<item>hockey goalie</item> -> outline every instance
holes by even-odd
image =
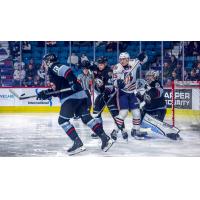
[[[164,122],[163,121],[165,117],[166,113],[166,104],[164,96],[163,86],[159,80],[159,73],[153,70],[149,70],[146,74],[145,79],[147,80],[138,80],[137,85],[136,83],[138,92],[136,94],[137,98],[139,99],[142,104],[141,111],[141,120],[142,118],[141,128],[150,129],[150,133],[148,133],[147,137],[152,137],[165,136],[173,140],[177,140],[181,139],[179,133],[180,130],[177,128]],[[142,87],[145,90],[141,90]]]

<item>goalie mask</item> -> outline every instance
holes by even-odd
[[[46,54],[43,58],[43,61],[46,65],[47,66],[49,67],[50,65],[56,62],[57,62],[57,58],[55,54],[51,53],[50,54]]]
[[[159,72],[158,71],[150,70],[146,73],[145,78],[149,85],[152,81],[153,81],[157,80],[159,75]]]
[[[122,66],[124,66],[128,65],[130,58],[130,57],[129,53],[125,52],[124,52],[120,54],[119,57],[119,61]]]

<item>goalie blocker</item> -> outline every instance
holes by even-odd
[[[149,133],[148,131],[148,136],[153,138],[154,137],[167,137],[173,140],[180,140],[181,138],[179,134],[180,130],[178,128],[174,127],[173,126],[159,120],[153,117],[146,113],[143,119],[141,124],[141,128],[149,129],[150,127],[151,131]]]

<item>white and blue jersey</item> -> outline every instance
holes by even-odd
[[[135,95],[136,83],[136,76],[137,70],[140,65],[137,60],[138,59],[130,60],[128,65],[123,67],[119,62],[114,68],[113,71],[113,75],[114,85],[118,90],[118,105],[120,109],[126,109],[130,110],[139,108],[139,103]]]

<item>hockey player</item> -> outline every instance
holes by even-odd
[[[142,120],[144,117],[146,113],[152,117],[151,120],[154,118],[160,121],[161,122],[163,122],[164,119],[166,114],[166,103],[165,101],[163,88],[161,82],[158,80],[159,74],[160,73],[153,70],[149,70],[146,74],[145,77],[147,84],[145,87],[146,90],[144,94],[142,95],[138,92],[136,95],[141,102],[144,101],[145,103],[143,107],[142,108]],[[179,135],[178,133],[167,133],[166,136],[170,138],[175,140],[181,137]]]
[[[113,143],[109,136],[106,135],[104,131],[101,123],[91,117],[88,106],[87,101],[88,96],[81,86],[77,79],[73,73],[71,68],[65,65],[59,63],[55,54],[48,54],[44,56],[43,61],[45,64],[45,66],[48,70],[50,81],[54,84],[54,90],[55,89],[58,90],[66,88],[71,88],[71,90],[66,92],[60,93],[58,97],[60,98],[61,105],[60,114],[58,120],[59,125],[60,125],[73,142],[73,145],[68,151],[69,154],[75,154],[85,150],[85,148],[74,127],[70,122],[70,118],[72,118],[75,112],[79,111],[79,116],[81,116],[82,122],[92,129],[100,138],[102,143],[101,148],[103,151],[107,151],[111,147]],[[41,91],[36,98],[44,100],[50,98],[48,94],[52,89],[50,89]]]
[[[138,94],[137,92],[137,97],[139,97],[140,100],[145,101],[145,105],[143,106],[142,113],[142,119],[146,113],[160,120],[161,121],[163,121],[166,114],[166,103],[165,101],[163,88],[160,81],[158,80],[159,72],[157,72],[153,70],[150,70],[146,73],[145,78],[148,84],[146,87],[146,91],[142,97],[138,96]]]
[[[115,90],[111,81],[112,75],[112,70],[107,64],[107,58],[103,57],[100,57],[97,62],[98,64],[97,68],[98,69],[94,70],[94,74],[95,90],[98,95],[97,96],[94,103],[94,108],[93,113],[97,120],[101,122],[102,122],[102,117],[101,115],[104,107],[105,107],[106,104],[110,113],[113,118],[117,116],[119,113],[117,106],[116,98],[116,94]],[[112,131],[114,132],[118,131],[118,128],[115,124],[115,129]],[[95,137],[94,133],[92,136]]]
[[[139,103],[135,95],[135,91],[136,87],[135,88],[137,70],[140,65],[147,61],[147,56],[143,53],[140,54],[137,59],[130,60],[130,55],[126,52],[124,52],[119,55],[119,63],[114,67],[113,74],[114,84],[117,89],[118,87],[118,97],[119,115],[115,117],[116,124],[117,124],[119,129],[124,132],[123,127],[124,121],[127,116],[129,111],[131,111],[132,115],[132,126],[131,135],[137,139],[144,139],[145,135],[139,131],[140,125],[141,113],[140,115]],[[117,134],[113,134],[110,136],[114,139],[117,138]]]

